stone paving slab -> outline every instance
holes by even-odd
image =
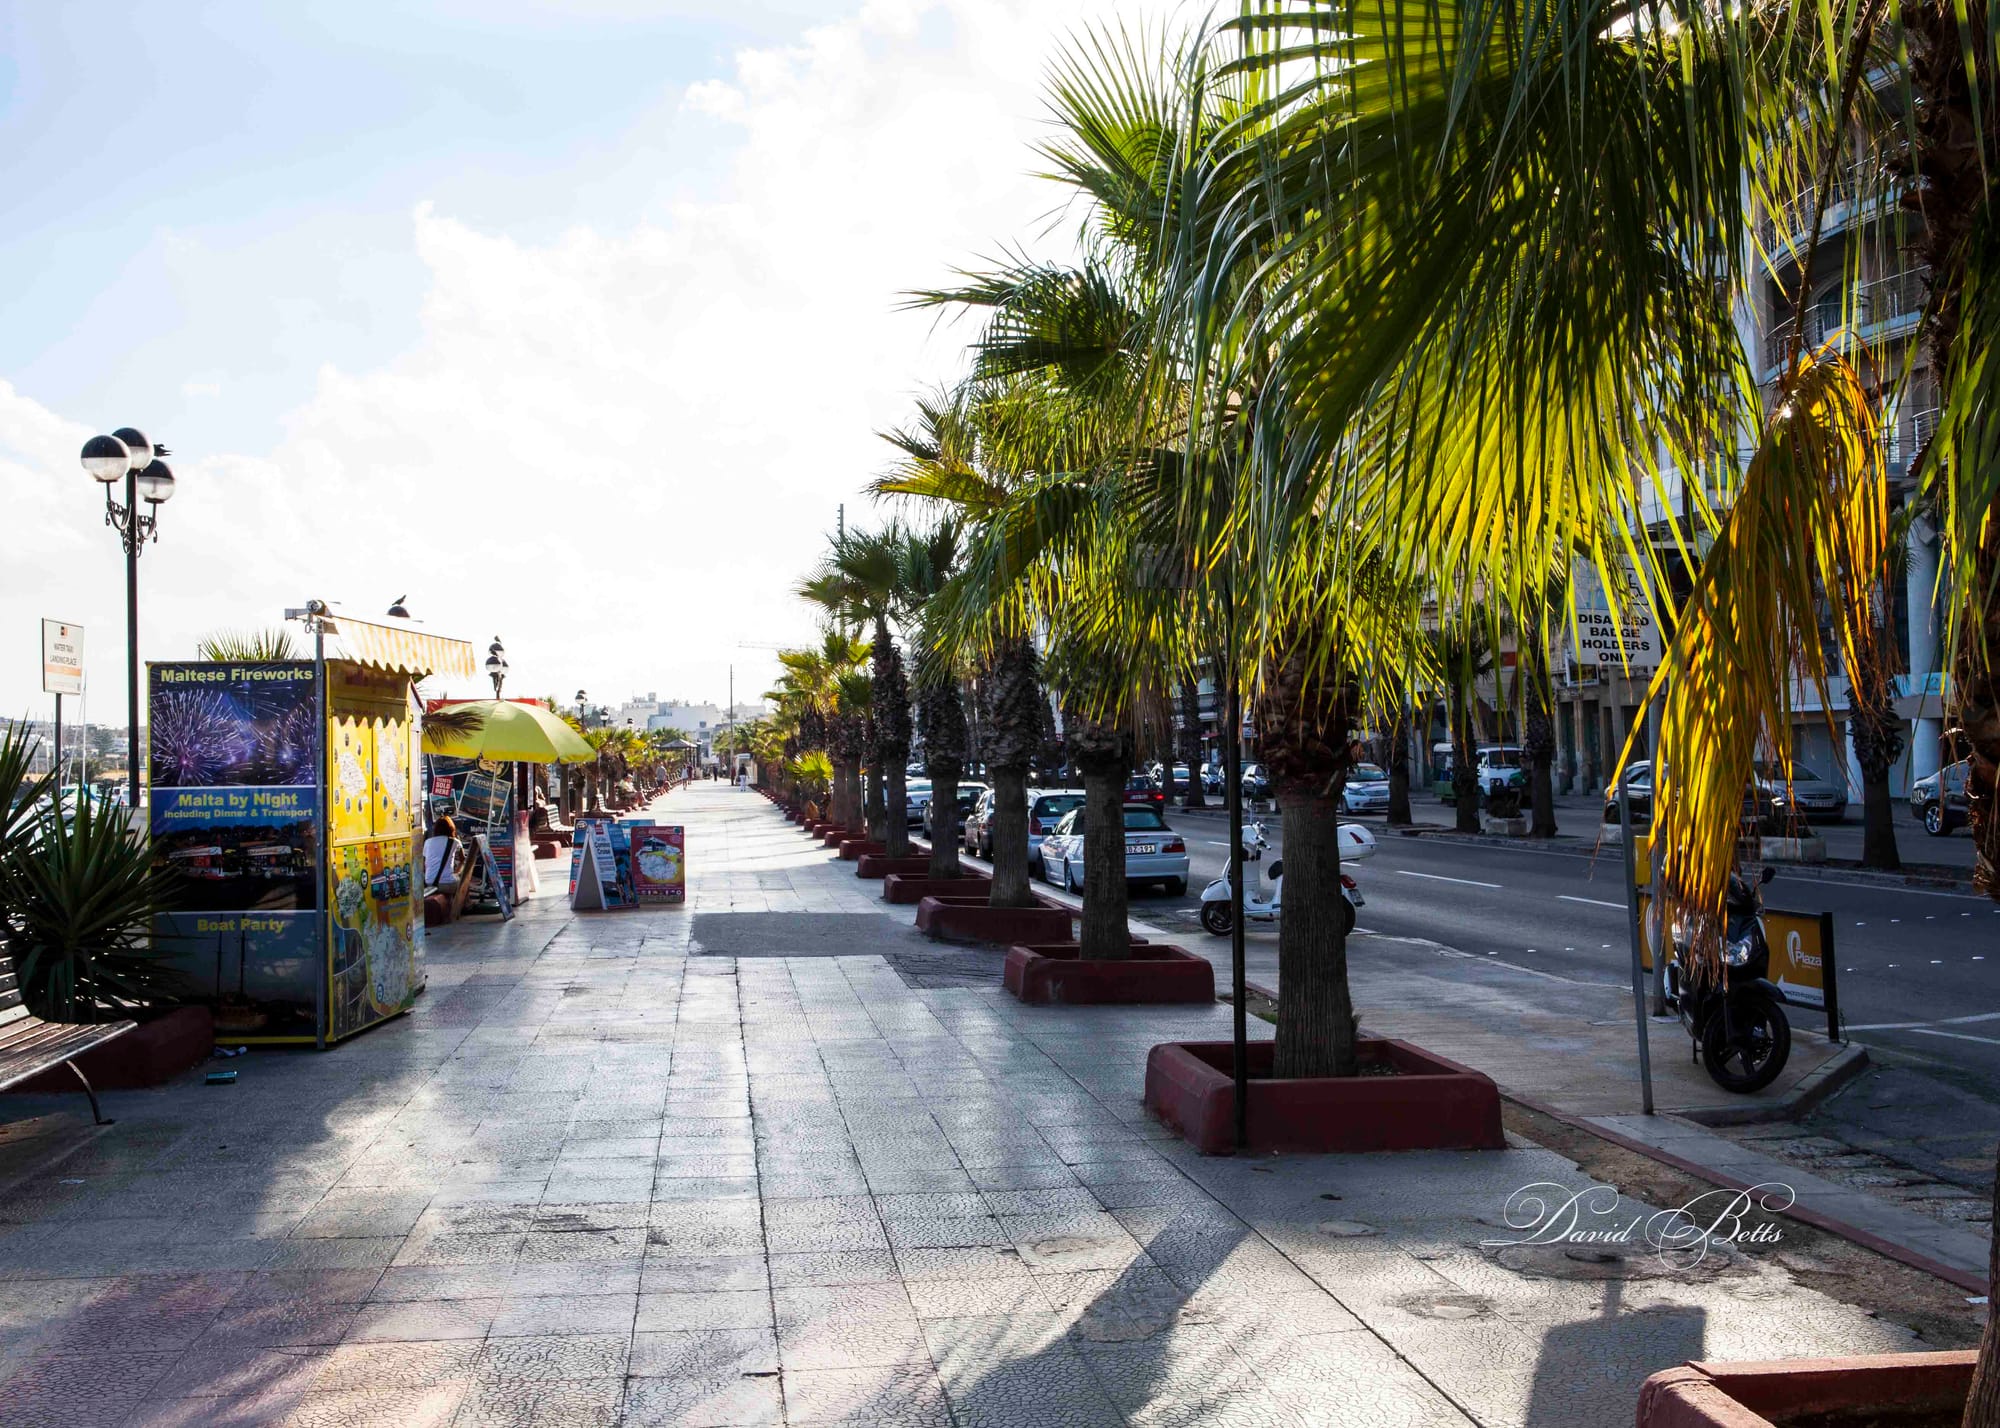
[[[573,917],[557,900],[531,901],[512,922],[464,921],[430,939],[431,988],[414,1013],[324,1054],[263,1053],[241,1061],[237,1086],[175,1085],[107,1097],[118,1125],[95,1131],[65,1098],[8,1098],[15,1120],[0,1136],[0,1413],[9,1425],[560,1425],[1625,1424],[1644,1375],[1685,1359],[1916,1349],[1908,1333],[1804,1287],[1776,1262],[1717,1247],[1699,1266],[1671,1271],[1654,1258],[1496,1247],[1511,1196],[1536,1181],[1567,1195],[1592,1188],[1567,1160],[1523,1143],[1491,1153],[1201,1158],[1147,1119],[1139,1102],[1146,1049],[1160,1040],[1227,1036],[1227,1007],[1025,1008],[1000,992],[992,955],[959,948],[963,985],[933,986],[898,965],[910,921],[752,794],[706,786],[674,794],[657,812],[689,828],[689,908]],[[754,938],[782,910],[815,914],[816,945]],[[735,952],[704,951],[696,931],[721,918]]]

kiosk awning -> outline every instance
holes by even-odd
[[[422,631],[400,622],[386,625],[363,620],[337,610],[332,616],[331,641],[337,653],[364,665],[420,677],[436,674],[469,678],[477,674],[474,646],[469,642]]]

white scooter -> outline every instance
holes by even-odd
[[[1276,923],[1282,914],[1283,859],[1274,860],[1270,870],[1268,894],[1262,891],[1261,853],[1271,845],[1261,821],[1245,828],[1244,860],[1258,864],[1258,885],[1245,889],[1244,910],[1246,921]],[[1201,896],[1201,922],[1207,932],[1219,936],[1229,934],[1233,922],[1232,889],[1227,873],[1206,886]],[[1376,839],[1370,830],[1361,824],[1343,823],[1338,826],[1339,853],[1343,864],[1371,857],[1376,850]],[[1356,909],[1366,903],[1355,880],[1342,871],[1342,933],[1351,933],[1355,925]]]

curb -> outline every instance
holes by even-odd
[[[1596,1138],[1723,1188],[1749,1192],[1753,1187],[1740,1179],[1593,1123],[1541,1101],[1501,1087],[1502,1099]],[[1974,1293],[1987,1294],[1989,1286],[1982,1277],[1953,1268],[1906,1247],[1822,1213],[1796,1205],[1780,1213]],[[1745,1123],[1756,1119],[1777,1119],[1808,1110],[1861,1072],[1867,1065],[1865,1048],[1853,1046],[1806,1077],[1782,1103],[1780,1111],[1742,1116],[1738,1121],[1698,1121],[1703,1124]],[[1266,987],[1246,981],[1246,991],[1276,1003],[1277,997]],[[1696,1113],[1668,1112],[1679,1119],[1697,1121]]]
[[[1794,1119],[1809,1112],[1857,1077],[1871,1064],[1865,1047],[1848,1043],[1840,1053],[1805,1075],[1787,1094],[1775,1100],[1764,1100],[1737,1106],[1705,1107],[1667,1111],[1670,1115],[1704,1126],[1742,1125]]]
[[[1990,1287],[1984,1278],[1941,1263],[1911,1249],[1817,1211],[1795,1205],[1790,1209],[1774,1212],[1849,1241],[1892,1260],[1955,1285],[1975,1295],[1986,1295]],[[1594,1124],[1537,1100],[1502,1090],[1503,1098],[1573,1129],[1721,1187],[1748,1192],[1754,1187],[1735,1177]]]

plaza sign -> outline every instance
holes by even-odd
[[[84,688],[83,663],[83,630],[81,626],[45,618],[42,622],[42,660],[44,693],[81,695]]]

